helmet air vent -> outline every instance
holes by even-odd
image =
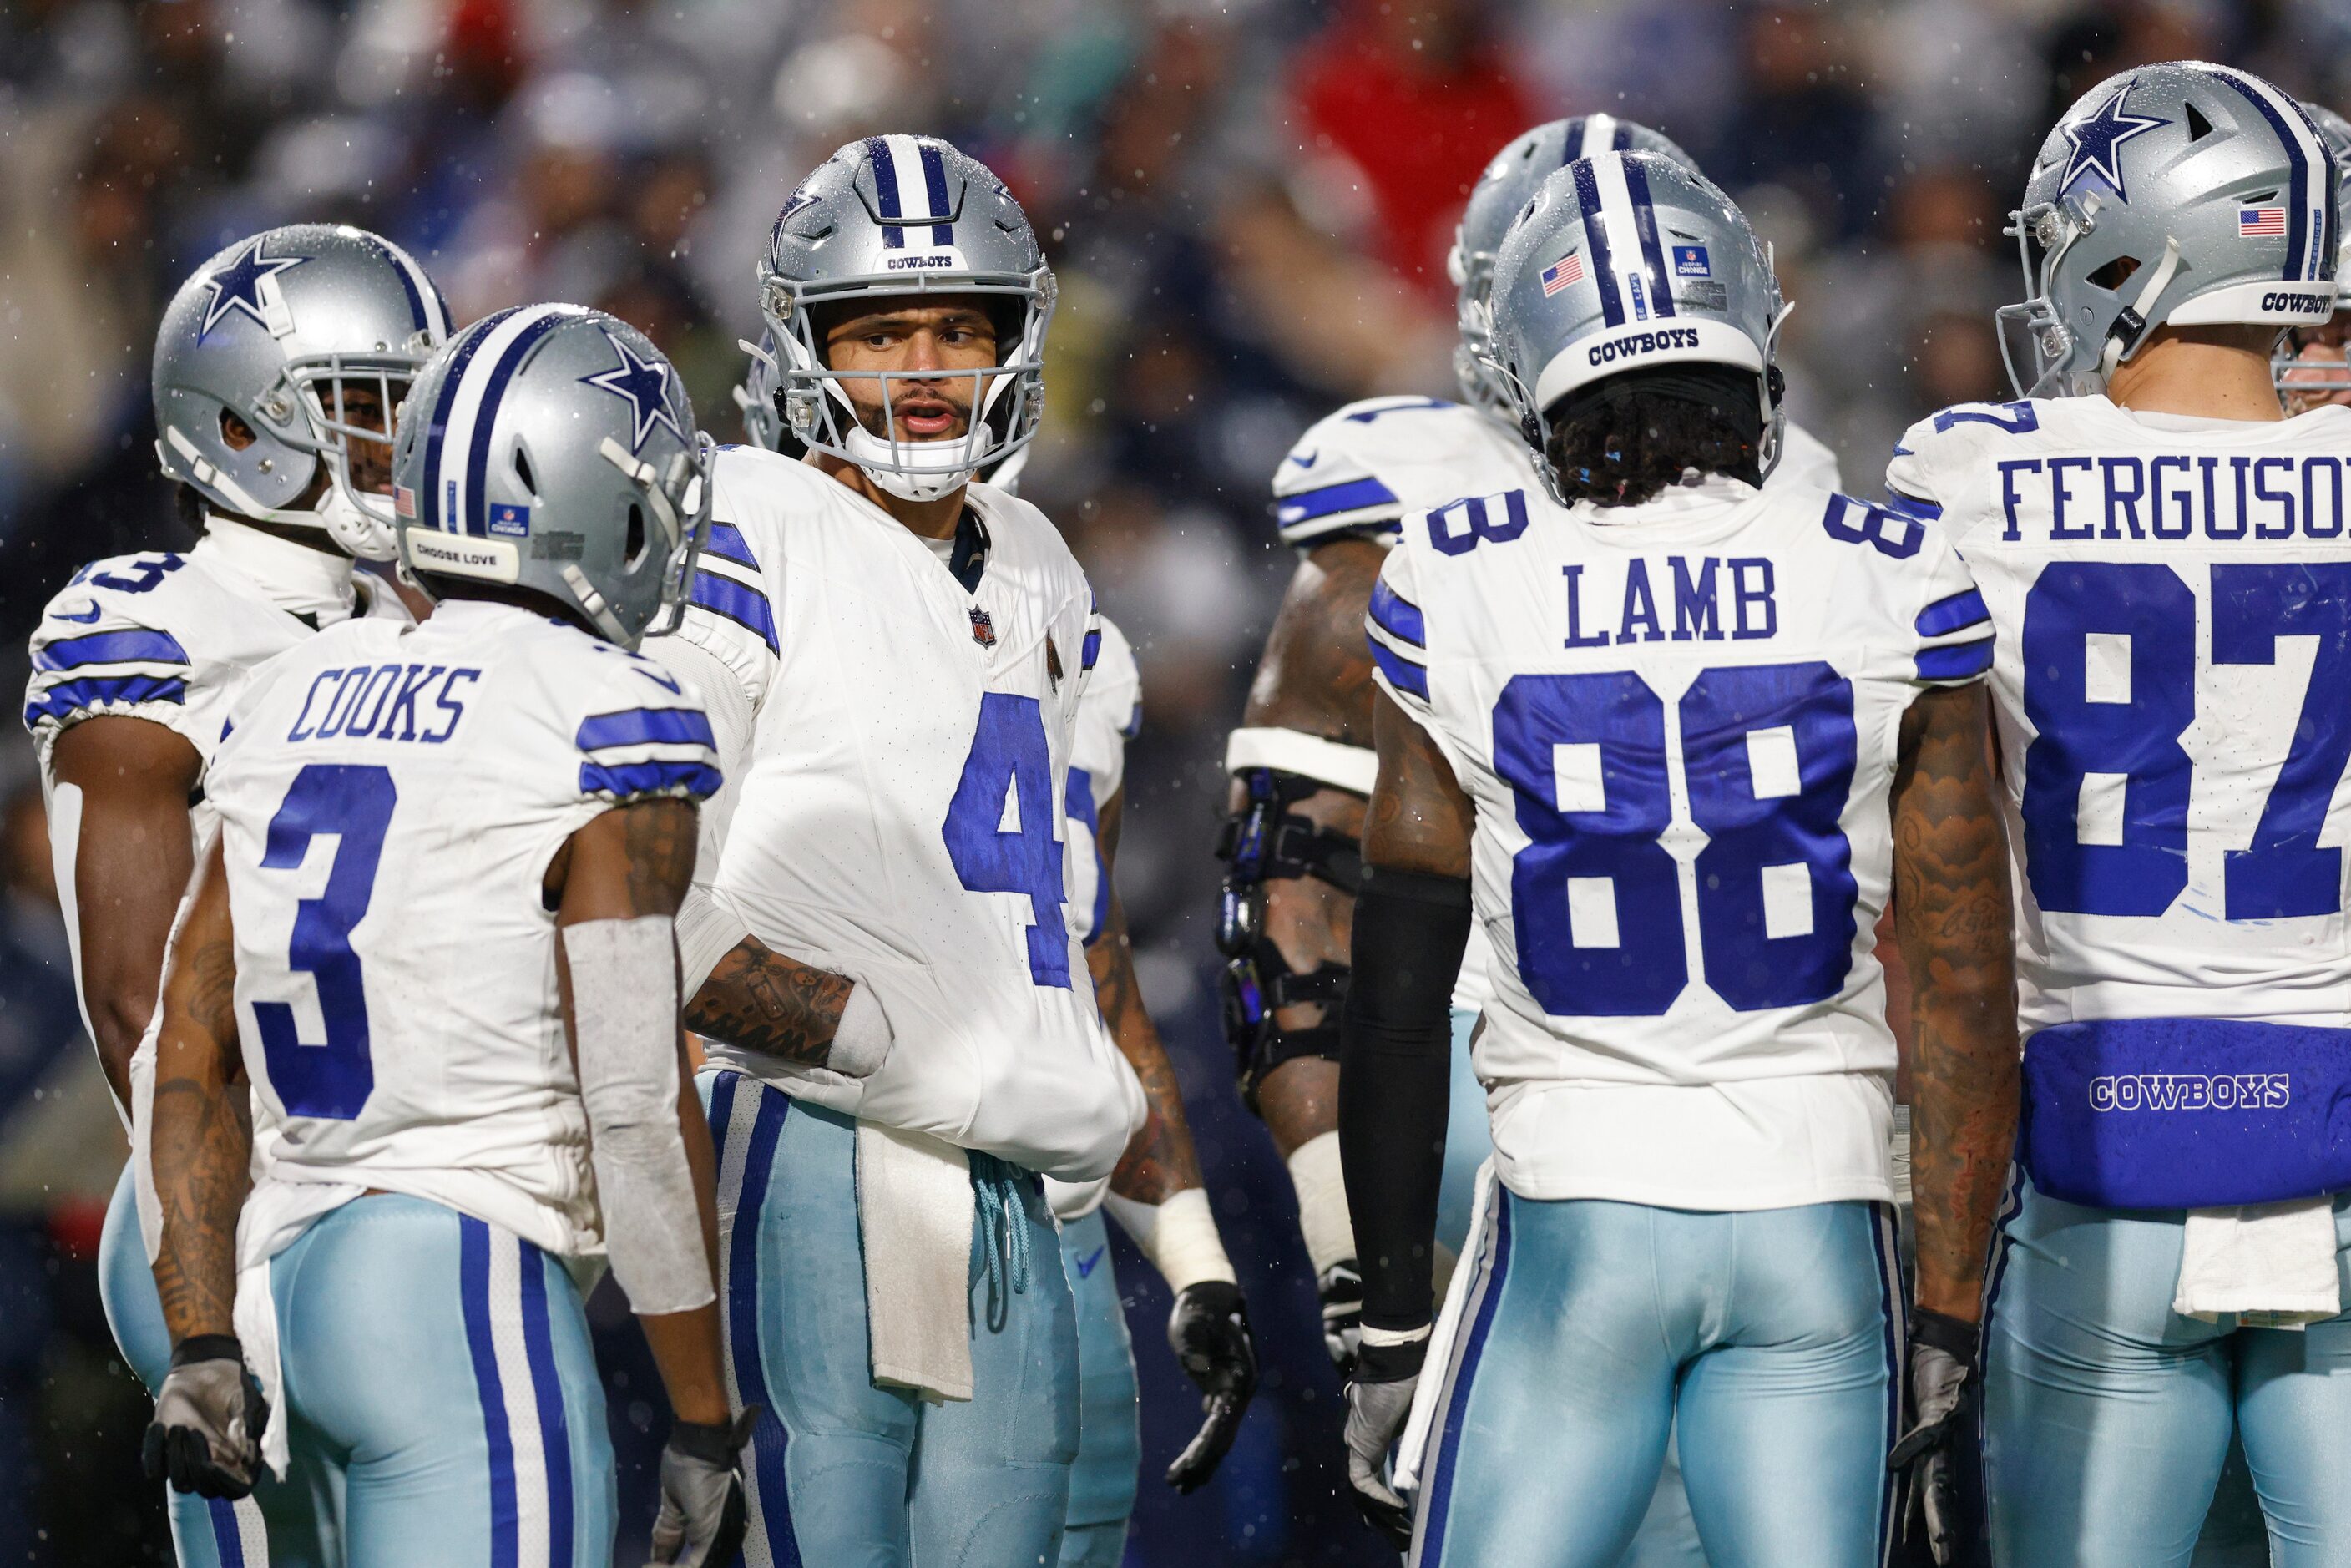
[[[2185,105],[2185,117],[2190,145],[2213,133],[2215,128],[2208,118],[2194,102],[2190,101]]]

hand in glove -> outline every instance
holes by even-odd
[[[256,1382],[244,1365],[240,1344],[234,1335],[198,1335],[183,1341],[174,1349],[168,1374],[158,1395],[154,1417],[144,1437],[141,1460],[149,1480],[168,1479],[174,1490],[216,1499],[239,1500],[249,1494],[261,1469],[261,1439],[270,1411]]]
[[[1356,1506],[1365,1521],[1401,1548],[1410,1545],[1411,1516],[1408,1504],[1387,1482],[1388,1454],[1406,1424],[1428,1342],[1425,1336],[1404,1345],[1364,1344],[1359,1348],[1354,1372],[1346,1390],[1348,1408],[1343,1435],[1348,1452],[1348,1477]]]
[[[1204,1280],[1178,1293],[1168,1324],[1168,1340],[1186,1373],[1202,1392],[1204,1421],[1197,1434],[1167,1470],[1165,1479],[1181,1492],[1189,1493],[1207,1482],[1232,1445],[1258,1382],[1258,1361],[1243,1297],[1235,1283]]]
[[[1955,1453],[1966,1436],[1958,1418],[1964,1389],[1974,1364],[1979,1342],[1978,1326],[1922,1307],[1916,1312],[1911,1328],[1908,1364],[1910,1403],[1913,1423],[1890,1453],[1887,1468],[1897,1474],[1897,1528],[1907,1536],[1915,1520],[1922,1520],[1934,1563],[1944,1568],[1962,1560],[1964,1522],[1959,1503]]]
[[[1352,1258],[1331,1264],[1317,1280],[1326,1351],[1343,1379],[1353,1376],[1360,1329],[1364,1289],[1358,1263]]]
[[[659,1464],[660,1507],[651,1537],[654,1564],[687,1568],[717,1568],[731,1562],[741,1550],[746,1526],[746,1509],[739,1472],[739,1455],[757,1424],[761,1408],[755,1404],[725,1426],[675,1422]]]

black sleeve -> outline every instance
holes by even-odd
[[[1368,1327],[1405,1332],[1426,1324],[1433,1317],[1432,1260],[1448,1111],[1450,1068],[1449,1000],[1468,939],[1470,914],[1468,880],[1386,868],[1366,868],[1364,888],[1355,904],[1352,946],[1353,977],[1343,1012],[1339,1126],[1344,1176],[1364,1291],[1363,1322]]]

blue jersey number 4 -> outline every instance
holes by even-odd
[[[1034,984],[1070,988],[1069,937],[1064,911],[1063,845],[1055,835],[1050,756],[1038,699],[1001,693],[983,694],[977,730],[943,826],[944,840],[961,884],[969,892],[1024,894],[1030,903],[1031,921],[1026,931],[1027,955]]]
[[[332,834],[338,841],[322,894],[298,901],[290,937],[287,968],[312,976],[324,1030],[323,1044],[301,1040],[291,1005],[282,1001],[257,1000],[253,1007],[273,1088],[289,1115],[337,1120],[356,1119],[372,1092],[373,1078],[362,963],[350,938],[367,914],[397,793],[389,770],[381,767],[313,764],[300,769],[268,827],[262,868],[298,870],[315,837]]]

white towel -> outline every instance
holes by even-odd
[[[966,1151],[937,1138],[861,1120],[857,1123],[856,1188],[865,1273],[872,1380],[876,1385],[904,1386],[932,1401],[969,1400],[973,1391],[969,1300],[975,1202]]]
[[[365,1187],[355,1184],[281,1182],[264,1178],[251,1190],[240,1216],[237,1233],[237,1274],[232,1322],[245,1358],[269,1404],[270,1416],[263,1435],[263,1460],[280,1479],[287,1477],[289,1458],[277,1322],[270,1278],[270,1261],[322,1216],[363,1195]]]
[[[2296,1328],[2335,1316],[2342,1312],[2333,1198],[2325,1196],[2270,1204],[2189,1211],[2184,1226],[2181,1265],[2172,1311],[2208,1322],[2232,1312],[2247,1327]]]
[[[1440,1246],[1434,1271],[1443,1276],[1437,1286],[1443,1304],[1433,1330],[1405,1427],[1401,1435],[1392,1473],[1392,1484],[1399,1493],[1409,1494],[1416,1489],[1440,1414],[1456,1341],[1464,1331],[1468,1295],[1478,1270],[1453,1266],[1452,1255]],[[1495,1162],[1489,1155],[1476,1173],[1472,1216],[1465,1244],[1467,1256],[1475,1259],[1484,1244],[1499,1200]]]

